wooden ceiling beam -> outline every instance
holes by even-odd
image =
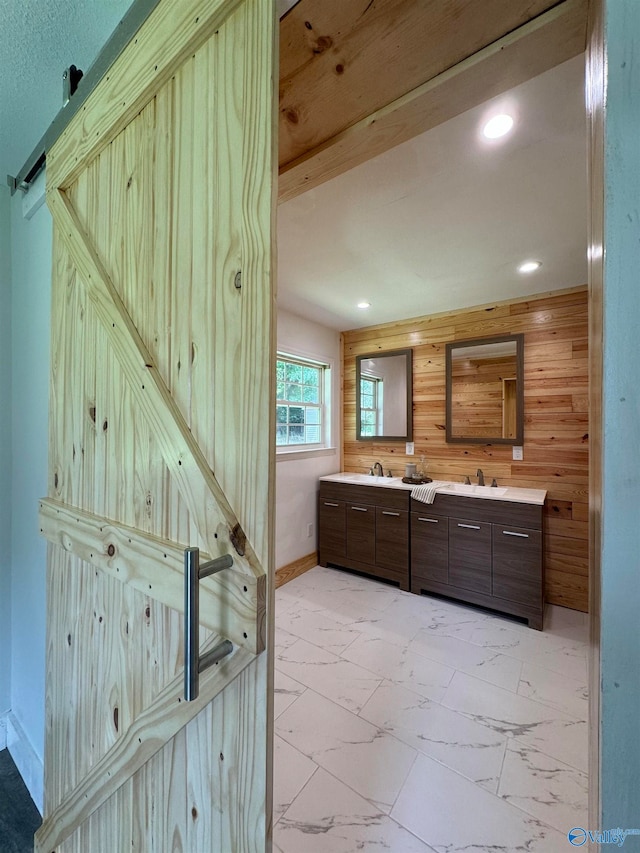
[[[281,20],[279,198],[282,202],[295,196],[585,51],[588,0],[526,0],[439,0],[435,2],[407,0],[302,0]]]

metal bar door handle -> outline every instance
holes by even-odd
[[[184,638],[184,695],[186,701],[193,701],[199,696],[199,674],[231,653],[234,647],[228,639],[223,640],[201,658],[199,652],[199,580],[233,566],[233,557],[227,554],[200,565],[198,548],[187,548],[184,552],[185,577]]]
[[[418,521],[423,522],[438,523],[438,519],[423,517],[418,517]]]
[[[369,510],[368,509],[363,507],[351,506],[351,510],[363,512],[367,512]]]
[[[324,501],[324,505],[326,506],[335,507],[339,507],[339,504],[337,503],[332,502]]]
[[[468,529],[479,530],[481,529],[479,525],[466,524],[462,523],[458,523],[457,526],[460,528],[464,528]]]
[[[529,535],[527,534],[512,531],[504,530],[501,532],[505,535],[518,537],[523,538],[529,538]]]
[[[398,517],[401,516],[399,512],[386,511],[382,510],[382,515]]]

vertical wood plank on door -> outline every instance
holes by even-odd
[[[271,571],[273,440],[271,433],[273,296],[270,289],[274,158],[272,53],[275,36],[274,10],[262,0],[231,0],[235,13],[167,78],[140,111],[75,178],[66,195],[211,468],[216,474],[264,571]],[[183,645],[179,612],[112,578],[57,547],[50,548],[47,716],[47,812],[53,811],[181,669]],[[65,248],[55,236],[54,265],[50,494],[65,503],[177,542],[206,546],[202,536],[162,457],[153,427],[139,410],[130,385]],[[261,850],[270,822],[268,789],[267,659],[263,654],[60,845],[60,853],[133,850],[142,853]],[[242,268],[243,290],[234,288],[234,275]],[[211,633],[200,629],[202,643]]]

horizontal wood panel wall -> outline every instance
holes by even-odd
[[[366,472],[377,459],[396,475],[403,475],[405,463],[425,457],[431,478],[460,480],[482,468],[488,483],[494,476],[500,485],[546,489],[545,526],[546,601],[584,611],[588,610],[588,303],[586,286],[526,300],[499,303],[344,332],[344,470]],[[447,444],[445,438],[445,346],[447,342],[519,332],[525,335],[525,413],[523,461],[512,461],[512,446]],[[415,456],[407,457],[404,442],[356,442],[355,437],[355,357],[359,355],[407,347],[413,348],[413,419]]]

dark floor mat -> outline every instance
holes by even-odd
[[[41,824],[41,817],[14,763],[8,750],[0,750],[0,853],[33,853],[33,836]]]

